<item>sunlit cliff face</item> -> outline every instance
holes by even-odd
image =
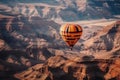
[[[46,64],[45,65],[39,64],[36,65],[31,68],[30,68],[27,70],[17,74],[15,74],[15,77],[19,79],[27,79],[25,80],[34,79],[51,80],[70,79],[68,80],[86,80],[84,79],[94,80],[98,79],[99,80],[106,80],[110,79],[119,80],[120,78],[119,76],[120,72],[120,68],[118,66],[120,65],[119,61],[119,57],[118,59],[110,60],[102,59],[104,60],[84,61],[75,61],[74,62],[75,58],[72,60],[67,59],[66,57],[60,56],[57,56],[49,58]],[[85,59],[85,56],[84,58],[82,59]],[[87,58],[87,55],[86,57]]]
[[[43,1],[44,0],[37,1],[39,0],[31,1],[19,1],[16,0],[12,1],[2,1],[0,7],[1,5],[0,9],[3,11],[1,13],[12,15],[23,15],[30,18],[35,16],[48,19],[50,20],[59,21],[73,21],[89,19],[93,19],[106,18],[108,19],[112,17],[117,14],[117,15],[120,14],[119,9],[120,2],[116,0],[105,1],[95,0],[77,0],[67,0],[69,1],[64,0],[58,1],[60,0]]]
[[[120,2],[117,0],[78,0],[1,0],[0,3],[0,79],[5,80],[17,80],[22,79],[29,80],[33,79],[34,80],[62,80],[60,79],[67,80],[88,80],[86,79],[93,80],[120,80],[120,67],[119,69],[120,63],[120,24],[119,17],[120,11],[119,6]],[[71,23],[76,23],[81,25],[83,29],[83,34],[80,39],[76,44],[73,49],[73,51],[69,50],[65,43],[62,39],[59,33],[60,26],[66,22]]]

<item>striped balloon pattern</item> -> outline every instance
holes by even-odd
[[[60,34],[62,38],[71,49],[72,49],[72,48],[75,44],[80,38],[82,34],[82,27],[80,25],[76,24],[65,24],[61,26],[60,30]]]

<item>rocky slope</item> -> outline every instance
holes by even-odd
[[[85,47],[83,49],[87,51],[88,49],[89,51],[89,53],[99,53],[101,51],[109,52],[109,51],[113,52],[114,50],[114,53],[116,49],[116,53],[120,48],[119,49],[120,45],[120,35],[119,37],[120,33],[120,21],[118,21],[114,23],[105,27],[106,28],[102,28],[104,29],[102,30],[96,34],[97,35],[93,37],[85,42],[84,42],[83,46]]]
[[[38,64],[32,67],[27,70],[20,73],[16,74],[15,75],[16,78],[21,79],[30,80],[28,79],[37,80],[62,80],[60,79],[67,80],[65,79],[74,80],[119,80],[120,78],[120,70],[119,65],[120,67],[120,61],[119,63],[120,58],[115,59],[111,60],[93,60],[93,61],[91,60],[85,61],[85,57],[83,57],[83,61],[78,60],[80,61],[73,59],[74,60],[70,60],[62,56],[54,56],[56,57],[52,57],[48,59],[48,61],[44,64]]]
[[[57,41],[60,39],[59,30],[60,25],[52,21],[47,21],[47,20],[36,17],[32,17],[30,22],[28,18],[21,16],[18,17],[14,16],[11,18],[9,18],[5,16],[2,16],[4,17],[0,19],[0,25],[1,23],[0,32],[1,42],[2,42],[0,46],[1,47],[6,43],[10,48],[15,49],[15,48],[17,49],[21,49],[21,48],[23,49],[27,47],[27,48],[35,46],[33,47],[40,47],[44,45],[44,47]],[[14,44],[16,45],[13,45]]]
[[[52,21],[47,21],[47,20],[35,17],[32,17],[32,19],[30,22],[27,17],[19,16],[20,17],[14,16],[0,15],[1,16],[0,19],[0,78],[4,80],[9,79],[15,80],[16,79],[11,76],[15,73],[26,69],[28,69],[27,68],[39,63],[44,63],[49,57],[54,56],[54,53],[49,52],[48,48],[45,47],[47,47],[60,39],[58,28],[59,28],[59,24],[56,23]]]
[[[47,1],[41,0],[36,0],[32,1],[32,0],[19,1],[17,0],[9,1],[5,0],[7,1],[1,1],[0,9],[2,10],[1,14],[14,15],[23,15],[27,17],[31,17],[35,16],[52,20],[59,21],[71,21],[87,19],[91,19],[106,18],[110,18],[114,16],[112,15],[120,14],[119,9],[120,2],[117,0],[113,0],[109,1],[107,0],[103,1],[99,0],[81,0],[51,0],[52,1],[46,0]],[[11,4],[15,3],[14,4],[14,5]]]
[[[76,52],[68,51],[64,51],[65,49],[65,45],[61,46],[54,43],[58,41],[61,45],[62,41],[58,33],[59,32],[58,30],[60,25],[52,21],[47,20],[35,17],[32,17],[30,21],[26,17],[18,16],[20,17],[8,16],[3,16],[0,20],[1,21],[0,34],[1,43],[0,44],[0,69],[1,79],[7,79],[7,77],[11,79],[17,79],[15,78],[22,79],[30,79],[37,80],[35,79],[46,80],[58,80],[62,79],[66,80],[66,78],[70,80],[83,80],[87,79],[92,80],[100,79],[101,80],[108,79],[119,80],[119,74],[120,70],[118,66],[120,65],[119,62],[120,59],[115,57],[119,57],[120,48],[119,43],[119,29],[119,21],[106,27],[95,35],[92,40],[90,39],[84,43],[84,47],[83,50],[87,50],[90,52],[96,51],[93,53],[97,53],[97,51],[102,52],[100,51],[105,50],[107,52],[112,52],[109,54],[114,56],[110,56],[110,59],[100,59],[102,60],[95,59],[93,59],[97,57],[91,56],[80,56],[73,54]],[[54,56],[56,55],[65,55],[63,56]],[[100,43],[102,47],[98,47]],[[95,44],[97,40],[99,43]],[[17,72],[22,71],[21,74]],[[109,45],[113,45],[112,47]],[[31,67],[28,69],[26,68]],[[64,48],[64,50],[61,49]],[[85,54],[87,54],[86,51]],[[15,76],[12,75],[15,74]],[[98,41],[101,40],[100,42]],[[90,49],[95,49],[93,50]]]
[[[28,52],[20,50],[10,50],[0,51],[0,78],[4,80],[7,80],[5,79],[9,78],[11,79],[13,74],[15,74],[17,72],[25,70],[30,67],[37,64],[43,63],[49,58],[55,55],[53,55],[53,54],[49,52],[46,48],[42,48],[40,49],[32,49]]]
[[[74,47],[76,51],[69,51],[65,44],[61,39],[60,35],[59,34],[60,23],[59,21],[67,21],[87,19],[106,18],[114,17],[113,16],[113,14],[119,14],[119,10],[118,12],[119,6],[119,1],[116,0],[112,1],[104,1],[94,0],[90,1],[84,0],[48,0],[18,0],[10,0],[12,1],[5,0],[1,0],[0,3],[0,79],[6,80],[13,79],[11,80],[22,79],[30,79],[51,80],[61,80],[61,78],[65,80],[66,80],[66,78],[70,80],[84,80],[89,78],[90,80],[101,79],[113,79],[119,80],[119,62],[120,58],[114,59],[113,58],[119,57],[120,49],[120,40],[119,33],[120,35],[119,28],[119,21],[114,24],[112,24],[108,26],[102,31],[89,36],[87,35],[85,40],[90,39],[84,43],[82,48],[81,49],[82,50],[88,51],[90,53],[95,53],[100,52],[101,54],[101,51],[110,52],[110,53],[112,60],[95,60],[93,59],[97,57],[91,56],[86,56],[82,58],[80,54],[82,51],[79,54],[80,46],[78,46]],[[84,26],[83,29],[87,28],[86,29],[86,33],[88,28],[90,30],[90,26]],[[91,24],[91,31],[87,33],[90,34],[93,30]],[[100,30],[97,27],[93,29],[95,30]],[[58,19],[58,23],[55,23],[53,20],[57,21]],[[93,40],[88,38],[93,37]],[[55,56],[57,55],[64,55],[62,56]],[[77,44],[80,45],[80,43]],[[84,53],[87,54],[87,52]],[[106,15],[108,16],[103,16]],[[85,61],[88,60],[90,61]],[[21,73],[18,72],[20,71]]]

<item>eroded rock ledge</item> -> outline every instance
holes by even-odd
[[[44,64],[38,64],[32,67],[27,70],[17,74],[15,74],[15,77],[21,80],[21,79],[24,80],[31,80],[29,79],[34,80],[62,80],[60,79],[65,80],[120,80],[120,58],[112,59],[104,59],[88,60],[89,61],[84,60],[78,61],[70,60],[65,57],[61,56],[57,56],[49,58],[47,62]]]

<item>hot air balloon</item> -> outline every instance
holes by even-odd
[[[75,44],[80,38],[82,34],[82,27],[80,25],[76,24],[65,24],[61,26],[60,30],[60,34],[63,40],[66,42],[67,46],[69,46],[71,49],[72,51],[72,49]]]

